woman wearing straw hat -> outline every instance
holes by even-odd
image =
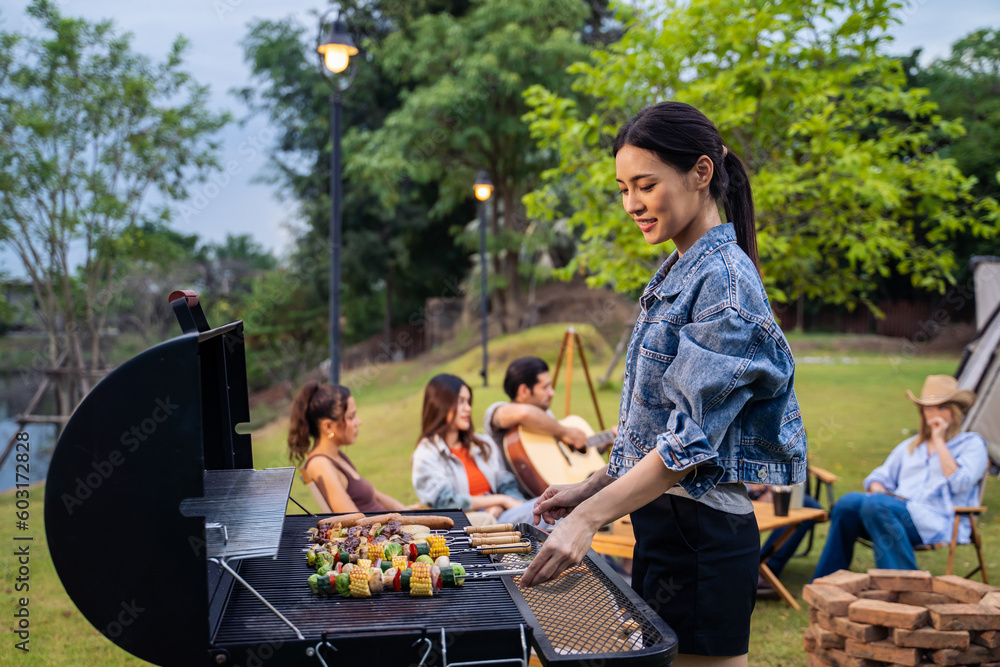
[[[876,567],[887,569],[917,569],[914,545],[938,543],[949,540],[955,506],[977,505],[978,487],[988,464],[985,440],[976,433],[960,432],[962,419],[977,397],[972,391],[958,388],[955,378],[943,375],[927,376],[919,399],[907,389],[906,397],[918,406],[921,421],[918,434],[895,447],[886,460],[863,481],[867,493],[853,492],[842,497],[833,508],[829,533],[814,576],[820,577],[850,566],[855,542],[859,537],[870,538],[874,548]],[[960,527],[959,542],[968,542],[971,529],[967,522]]]

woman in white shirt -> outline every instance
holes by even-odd
[[[432,378],[425,389],[420,437],[412,458],[412,482],[420,501],[433,508],[457,508],[467,511],[482,511],[490,513],[502,523],[531,523],[533,503],[525,501],[519,490],[515,477],[505,467],[500,449],[488,436],[475,433],[471,416],[472,390],[459,376],[441,374]]]

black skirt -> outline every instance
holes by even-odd
[[[755,604],[760,550],[759,534],[753,513],[741,515],[727,513],[686,498],[666,494],[630,515],[636,539],[631,586],[677,633],[679,654],[710,656],[736,656],[748,653],[751,615]]]

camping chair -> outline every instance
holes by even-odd
[[[983,505],[986,484],[989,476],[989,467],[979,485],[978,506],[968,507],[955,507],[955,516],[952,537],[949,545],[949,556],[946,570],[946,574],[952,574],[960,522],[963,517],[967,517],[971,527],[971,539],[969,543],[975,547],[979,565],[964,577],[971,578],[976,572],[980,572],[984,584],[989,583],[982,551],[982,543],[978,528],[977,521],[979,514],[986,511],[987,507]],[[930,547],[925,550],[931,550],[945,545],[941,544]],[[922,545],[918,549],[924,550]]]
[[[946,575],[953,575],[955,554],[957,546],[961,546],[957,541],[962,518],[968,518],[971,528],[971,541],[967,544],[975,547],[979,565],[963,577],[968,579],[980,571],[983,583],[989,583],[982,550],[982,543],[978,528],[977,517],[988,509],[983,504],[986,483],[989,475],[988,469],[979,485],[978,506],[956,507],[951,541],[932,544],[921,544],[914,547],[915,552],[933,551],[944,548],[950,549],[946,569]],[[860,538],[856,542],[872,549],[873,545],[870,540]]]

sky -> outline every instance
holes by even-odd
[[[93,20],[112,19],[119,30],[134,33],[133,48],[158,62],[163,60],[176,36],[181,33],[191,41],[186,56],[186,68],[200,83],[210,85],[212,109],[229,109],[238,119],[248,119],[247,109],[228,91],[248,84],[250,73],[240,45],[251,20],[261,18],[275,19],[293,16],[311,31],[316,30],[316,12],[326,7],[322,0],[173,0],[163,3],[140,0],[56,0],[63,13]],[[293,204],[278,201],[273,185],[252,182],[266,167],[266,148],[277,132],[262,118],[250,118],[245,125],[233,124],[222,132],[222,164],[235,165],[235,173],[223,188],[214,183],[193,188],[189,206],[177,206],[174,227],[182,233],[197,233],[204,241],[221,242],[227,234],[250,233],[259,244],[280,254],[292,240],[286,225],[295,223]],[[890,53],[907,54],[915,47],[924,47],[922,62],[947,55],[952,42],[975,29],[1000,27],[1000,2],[996,0],[912,0],[902,15],[903,23],[892,30],[895,40]],[[0,27],[20,31],[29,25],[24,13],[27,0],[0,0]],[[0,270],[14,276],[24,275],[12,253],[0,250]],[[349,105],[349,91],[344,100]]]

